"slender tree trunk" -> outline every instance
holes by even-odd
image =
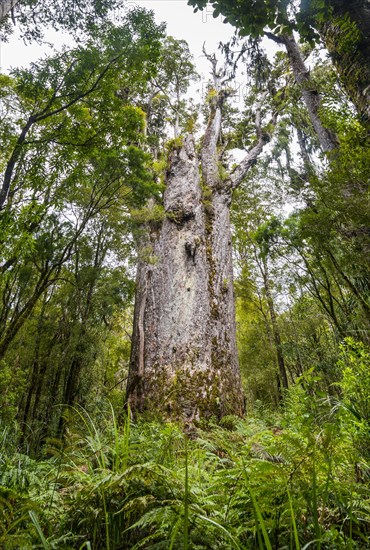
[[[303,59],[300,49],[294,37],[292,36],[282,36],[281,39],[285,46],[295,79],[301,90],[302,96],[304,101],[312,124],[316,132],[323,151],[328,152],[338,148],[338,143],[335,134],[329,128],[325,127],[321,120],[319,111],[321,106],[321,96],[313,83]]]
[[[22,430],[20,441],[20,445],[23,446],[28,428],[29,416],[32,400],[34,398],[35,392],[40,374],[40,351],[42,340],[42,333],[45,320],[45,313],[47,298],[47,296],[45,292],[43,299],[39,318],[37,326],[37,330],[34,355],[29,375],[30,375],[30,381],[27,393],[26,401],[22,415],[20,417],[20,422]]]
[[[290,64],[296,83],[300,86],[302,97],[307,109],[308,114],[317,136],[323,151],[328,152],[334,150],[338,147],[338,141],[336,136],[333,131],[326,127],[323,123],[320,116],[321,100],[320,94],[310,76],[310,72],[306,66],[300,49],[293,35],[279,35],[266,31],[265,35],[275,42],[285,47]]]
[[[289,387],[283,352],[282,350],[281,337],[276,315],[274,303],[271,291],[271,286],[266,258],[262,257],[262,264],[263,268],[262,273],[264,284],[264,288],[265,292],[270,316],[273,336],[277,360],[281,382],[281,386],[285,391]]]
[[[271,322],[271,315],[268,319],[268,314],[264,310],[263,302],[260,296],[259,298],[260,304],[258,308],[262,316],[265,325],[266,333],[270,348],[273,352],[276,348],[275,341],[270,320]],[[276,372],[276,388],[277,392],[274,392],[274,400],[276,405],[278,406],[282,399],[281,383],[281,379],[279,373],[280,372]]]
[[[0,21],[2,21],[7,15],[15,6],[18,2],[20,0],[0,0]]]
[[[0,359],[3,358],[8,348],[14,339],[20,329],[31,314],[40,297],[49,285],[50,278],[52,271],[48,271],[44,270],[41,274],[32,295],[17,315],[9,322],[7,327],[0,339]]]

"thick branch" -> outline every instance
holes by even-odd
[[[14,168],[19,158],[21,153],[21,149],[23,145],[29,130],[35,122],[35,118],[31,115],[23,128],[19,136],[10,158],[7,164],[5,172],[2,186],[0,192],[0,211],[2,210],[8,195],[10,187],[13,174]]]
[[[97,87],[100,82],[112,66],[122,55],[121,52],[119,55],[112,59],[98,76],[92,86],[85,92],[79,95],[67,103],[56,109],[52,111],[47,112],[43,114],[35,115],[36,121],[38,122],[46,119],[67,109],[72,106],[79,101],[92,93]]]
[[[221,72],[217,70],[217,60],[215,54],[211,55],[207,54],[203,45],[203,52],[207,59],[211,63],[212,69],[211,73],[214,85],[214,89],[210,91],[209,103],[210,107],[210,116],[205,133],[201,155],[202,168],[203,178],[205,185],[215,186],[218,181],[218,161],[217,144],[219,140],[221,130],[222,114],[221,110],[224,98],[221,89],[221,80],[222,76]]]
[[[264,34],[266,37],[272,40],[276,43],[280,45],[284,45],[284,40],[279,36],[271,32],[265,31]]]
[[[256,162],[264,147],[271,139],[271,130],[268,132],[263,130],[261,116],[261,103],[257,108],[255,118],[255,125],[257,138],[257,142],[247,153],[247,154],[237,167],[232,171],[228,180],[228,186],[235,190],[241,183],[249,170]],[[278,113],[276,111],[269,122],[268,126],[271,128],[275,128]],[[265,99],[267,94],[263,93],[261,102]]]

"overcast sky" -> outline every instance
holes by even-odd
[[[209,75],[209,63],[202,53],[202,47],[205,42],[207,53],[217,52],[219,43],[229,41],[233,34],[234,30],[229,24],[224,24],[221,17],[214,19],[212,15],[212,8],[210,4],[203,12],[194,13],[192,7],[187,5],[187,0],[127,0],[125,5],[134,6],[140,6],[152,10],[158,23],[165,22],[167,26],[167,33],[178,39],[183,39],[187,41],[194,58],[197,69],[201,76],[201,81],[193,85],[190,90],[190,94],[199,103],[206,90],[206,86]],[[0,44],[0,67],[4,73],[12,66],[24,66],[48,53],[46,46],[39,46],[35,44],[25,45],[15,31],[9,42]],[[54,31],[46,33],[47,40],[58,50],[65,44],[71,44],[71,37],[66,34]],[[234,105],[238,104],[241,108],[243,104],[243,92],[245,84],[240,70],[234,82],[229,84],[235,88],[235,94],[233,98]],[[266,39],[266,46],[271,55],[277,50],[276,45]],[[242,156],[243,152],[236,156]]]
[[[188,42],[200,72],[208,72],[206,60],[202,56],[202,45],[206,41],[207,51],[215,51],[219,42],[229,40],[233,32],[232,26],[223,23],[221,17],[213,19],[211,7],[202,12],[193,13],[193,8],[187,5],[186,0],[128,0],[125,5],[132,6],[138,5],[154,11],[157,22],[167,22],[167,33],[179,39],[184,39]],[[25,45],[15,32],[8,43],[2,43],[0,49],[0,63],[2,71],[6,71],[13,66],[26,65],[43,55],[47,50],[45,46],[31,45]],[[65,43],[71,43],[71,38],[66,34],[54,32],[49,32],[46,39],[58,49]]]
[[[194,58],[197,69],[201,76],[200,82],[190,88],[190,94],[195,96],[196,100],[200,100],[206,88],[206,84],[209,77],[209,64],[202,53],[202,47],[204,42],[208,53],[216,52],[220,42],[227,42],[232,37],[234,28],[228,24],[224,24],[221,15],[216,20],[212,15],[212,8],[210,4],[203,12],[194,13],[192,7],[187,5],[187,0],[126,0],[126,6],[140,6],[152,10],[158,23],[165,22],[167,26],[167,33],[178,39],[183,39],[187,41]],[[41,46],[34,44],[25,45],[18,35],[16,30],[8,42],[0,44],[0,67],[4,73],[12,67],[19,66],[25,66],[43,56],[49,51],[45,45]],[[47,40],[59,51],[63,44],[71,44],[72,40],[70,35],[59,32],[51,31],[46,34]],[[242,103],[244,85],[243,78],[240,71],[232,84],[235,90],[234,102]],[[276,51],[276,47],[270,40],[267,46],[272,52]]]

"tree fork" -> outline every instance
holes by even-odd
[[[215,56],[210,56],[203,52],[211,64],[214,88],[209,98],[209,117],[200,152],[200,167],[192,135],[176,140],[169,156],[164,203],[165,217],[161,223],[152,223],[143,239],[137,277],[137,287],[130,364],[126,400],[133,412],[148,410],[164,417],[190,423],[199,418],[220,417],[230,414],[242,415],[244,411],[244,399],[237,353],[230,217],[230,210],[233,190],[238,187],[268,140],[268,132],[262,129],[261,108],[257,105],[255,122],[257,139],[244,158],[227,178],[220,178],[219,167],[225,149],[219,145],[223,105],[230,92],[227,87],[228,78],[225,70],[218,70]],[[271,129],[275,124],[277,115],[275,112],[267,125]]]

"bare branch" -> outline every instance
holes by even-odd
[[[271,139],[272,129],[275,127],[278,114],[276,110],[267,125],[270,129],[268,131],[262,127],[261,105],[267,96],[267,92],[264,92],[256,109],[255,120],[255,125],[257,141],[249,150],[243,160],[234,169],[231,173],[228,182],[229,186],[233,189],[235,189],[240,185],[250,168],[255,165],[258,157],[261,153],[264,147]]]
[[[284,45],[284,40],[279,36],[271,32],[265,31],[264,34],[266,37],[270,39],[276,43],[280,45]]]

